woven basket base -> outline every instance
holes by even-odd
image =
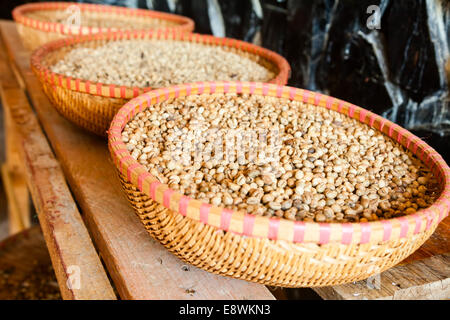
[[[105,97],[73,91],[59,86],[53,86],[47,82],[41,81],[44,91],[60,114],[73,123],[91,132],[101,136],[107,136],[107,131],[114,116],[117,112],[127,101],[126,99]]]
[[[197,267],[213,273],[272,286],[291,287],[312,287],[336,285],[362,280],[379,273],[397,264],[421,246],[437,227],[436,223],[425,232],[405,238],[379,243],[357,244],[347,245],[336,243],[321,245],[310,243],[293,243],[257,238],[251,238],[223,231],[186,217],[167,209],[149,198],[126,180],[123,175],[119,174],[123,188],[137,215],[151,236],[157,240],[173,253],[183,260]]]
[[[43,31],[29,27],[19,23],[16,23],[17,30],[22,40],[23,46],[28,50],[32,51],[36,49],[46,43],[52,41],[60,39],[65,38],[65,36],[58,33],[47,31]]]

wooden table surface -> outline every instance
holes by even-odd
[[[6,140],[15,145],[19,155],[16,161],[20,161],[22,165],[6,169],[17,171],[23,170],[26,178],[27,185],[32,197],[51,258],[63,299],[116,299],[111,285],[73,198],[59,164],[52,151],[35,115],[21,86],[21,82],[16,79],[2,42],[0,53],[0,87],[3,107],[5,111],[5,116],[11,124],[6,133]],[[80,277],[83,286],[79,289],[66,285],[72,282],[71,276]],[[9,158],[8,152],[12,152],[14,148],[7,148],[7,158]],[[82,273],[72,274],[77,267]],[[12,142],[11,136],[15,137]]]
[[[71,248],[65,234],[49,229],[61,227],[44,212],[49,208],[41,208],[39,217],[60,285],[71,275],[63,268],[65,259],[74,259],[81,254],[88,262],[73,261],[69,263],[81,263],[81,273],[86,272],[85,285],[79,290],[84,292],[94,281],[90,276],[95,276],[99,284],[96,292],[88,292],[84,296],[91,296],[97,294],[98,298],[115,299],[100,262],[96,260],[94,250],[97,250],[121,298],[128,299],[275,299],[265,286],[211,274],[192,266],[186,267],[184,263],[151,238],[134,213],[123,193],[113,164],[108,153],[106,140],[85,132],[66,120],[56,112],[41,89],[38,79],[33,74],[29,65],[30,53],[24,49],[13,22],[1,21],[0,29],[7,54],[2,54],[0,67],[9,74],[0,78],[4,83],[14,72],[17,85],[13,86],[22,105],[26,105],[24,113],[32,106],[37,116],[35,126],[41,126],[48,142],[52,150],[44,150],[55,168],[61,168],[64,176],[56,175],[57,180],[66,180],[69,188],[62,189],[64,204],[70,212],[65,219],[66,224],[77,226],[75,234],[82,243]],[[368,285],[366,281],[344,285],[313,289],[325,299],[381,299],[422,298],[450,298],[450,231],[450,217],[446,218],[440,225],[429,241],[401,264],[383,273]],[[50,187],[34,186],[33,201],[36,206],[37,197],[46,197],[40,193],[46,190],[55,191]],[[84,295],[73,290],[62,297],[76,299]],[[53,184],[53,176],[47,176],[46,184]],[[33,175],[27,179],[29,185],[36,181]],[[7,70],[7,55],[10,60],[11,71]],[[80,220],[80,212],[90,238]],[[58,181],[63,188],[66,181]],[[9,101],[8,106],[14,105],[15,101]],[[64,250],[56,250],[60,245]],[[72,198],[76,200],[79,210]],[[59,199],[59,193],[54,199]]]
[[[150,237],[124,196],[117,174],[108,152],[106,140],[85,132],[69,122],[57,113],[41,89],[40,83],[31,70],[29,64],[30,53],[24,49],[13,22],[1,22],[1,33],[8,53],[16,70],[17,76],[26,89],[33,107],[46,134],[54,153],[59,161],[72,193],[81,210],[83,218],[121,298],[128,299],[275,299],[265,286],[212,274],[191,266],[185,269],[185,263],[171,254],[161,245]],[[86,279],[86,286],[91,283],[93,279]]]

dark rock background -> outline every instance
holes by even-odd
[[[196,22],[196,32],[236,38],[262,45],[275,51],[287,58],[293,70],[289,85],[322,92],[354,103],[382,115],[425,138],[449,160],[450,113],[448,80],[445,67],[449,59],[450,27],[450,0],[224,0],[78,0],[82,2],[103,3],[145,8],[181,14],[191,17]],[[379,16],[367,8],[375,4],[379,9]],[[8,1],[11,7],[15,1]]]

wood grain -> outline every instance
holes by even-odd
[[[115,295],[105,272],[67,185],[60,166],[53,153],[30,106],[24,91],[20,87],[12,71],[9,67],[9,61],[2,42],[0,48],[0,87],[3,107],[9,111],[18,133],[17,142],[21,156],[20,162],[24,164],[26,178],[51,257],[62,295],[64,299],[116,299]],[[69,288],[66,284],[72,272],[73,265],[80,269],[81,283],[80,288]]]
[[[20,42],[13,23],[1,22],[1,28],[9,53],[16,64],[17,69],[25,84],[34,107],[61,165],[76,199],[82,210],[84,218],[121,297],[127,299],[274,299],[269,290],[261,285],[215,275],[191,266],[186,269],[186,265],[149,236],[129,205],[123,193],[114,167],[111,161],[105,140],[87,133],[71,124],[57,113],[41,90],[39,82],[31,72],[27,53]]]
[[[6,164],[1,165],[1,176],[7,199],[8,207],[9,235],[11,235],[19,232],[26,229],[24,221],[22,219],[22,214],[20,205],[18,199],[17,193],[17,189],[14,185],[12,175],[8,168]],[[24,187],[21,185],[22,189]]]

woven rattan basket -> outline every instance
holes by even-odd
[[[123,187],[129,200],[148,232],[172,252],[185,261],[210,272],[269,285],[288,287],[306,287],[335,285],[361,280],[394,266],[421,246],[430,236],[439,224],[448,214],[450,206],[450,169],[440,155],[424,142],[403,128],[367,110],[334,98],[300,89],[260,83],[223,83],[218,82],[185,85],[152,91],[128,102],[114,118],[109,133],[109,146],[112,157],[117,167]],[[442,189],[441,195],[431,207],[418,211],[414,214],[394,219],[362,223],[312,223],[257,216],[213,206],[182,195],[156,180],[145,168],[132,158],[121,138],[121,133],[125,125],[137,113],[159,102],[172,98],[213,92],[218,93],[245,93],[287,98],[334,110],[367,124],[397,141],[416,155],[431,168]]]
[[[231,51],[254,60],[273,71],[276,76],[270,82],[283,85],[287,83],[290,73],[290,66],[283,57],[269,50],[242,41],[226,38],[219,38],[211,36],[187,33],[181,34],[174,32],[157,33],[138,32],[111,35],[96,35],[59,40],[45,45],[34,52],[31,59],[32,69],[40,80],[47,95],[61,114],[74,123],[96,134],[106,136],[106,132],[116,112],[130,99],[152,88],[145,88],[118,86],[111,84],[93,83],[79,79],[75,79],[51,72],[47,66],[60,59],[73,46],[80,45],[94,47],[109,41],[124,39],[146,39],[150,38],[187,41],[222,47]]]
[[[163,30],[170,29],[179,32],[192,32],[194,29],[194,22],[189,18],[177,15],[141,9],[132,9],[114,6],[91,4],[84,4],[65,2],[44,2],[21,5],[14,9],[12,14],[25,47],[31,51],[48,42],[74,35],[87,35],[99,33],[111,33],[119,31],[132,30],[139,30],[143,31],[156,30]],[[80,19],[80,25],[75,25],[77,21],[75,15],[79,15]]]

